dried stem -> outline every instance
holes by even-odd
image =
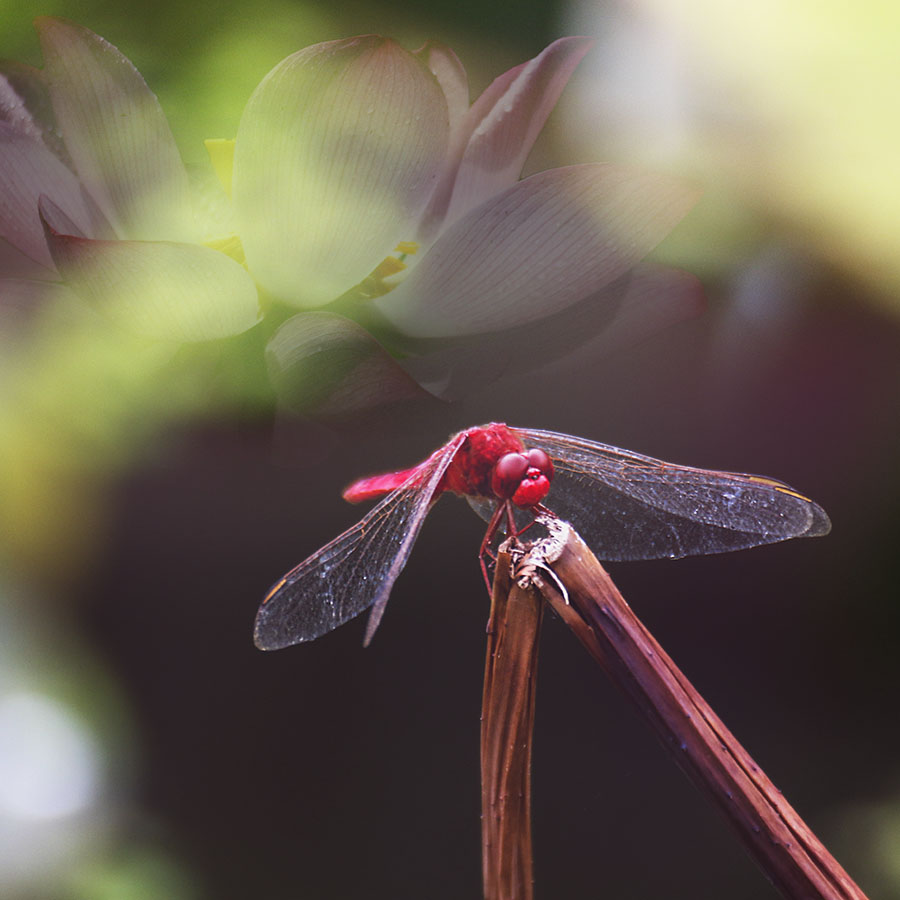
[[[547,523],[553,539],[534,546],[518,572],[540,588],[541,593],[619,687],[637,704],[677,763],[722,812],[760,867],[784,896],[793,900],[865,900],[865,896],[742,747],[630,609],[602,566],[573,530],[563,522]],[[561,595],[561,584],[568,593],[568,601]],[[548,566],[556,577],[548,577]]]
[[[485,668],[481,731],[482,835],[484,893],[486,900],[533,900],[533,872],[530,809],[531,804],[530,777],[537,663],[537,648],[544,603],[535,589],[519,587],[510,581],[510,556],[501,549],[494,579]]]

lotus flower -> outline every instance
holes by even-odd
[[[143,336],[172,341],[204,340],[238,333],[252,326],[260,318],[256,285],[240,262],[217,250],[207,227],[195,218],[187,175],[158,101],[134,67],[117,49],[87,29],[60,19],[42,18],[36,22],[45,61],[43,71],[12,63],[0,70],[0,306],[25,308],[36,300],[52,296],[71,301],[70,291],[108,317]]]
[[[521,170],[540,130],[591,41],[577,37],[558,39],[533,59],[499,76],[470,107],[466,73],[452,50],[432,42],[412,54],[387,38],[367,36],[313,45],[285,59],[265,77],[248,102],[237,133],[230,179],[236,220],[251,272],[270,298],[306,311],[286,321],[269,344],[270,366],[285,394],[301,398],[311,372],[331,371],[344,401],[381,390],[385,401],[425,384],[437,393],[457,393],[498,374],[515,354],[542,358],[548,339],[565,348],[608,325],[616,310],[631,330],[642,319],[673,319],[696,307],[696,284],[688,275],[633,268],[691,208],[695,192],[673,179],[611,165],[580,165],[542,171],[520,181]],[[402,369],[372,336],[376,335],[402,358]],[[669,298],[660,295],[661,280],[668,280]]]
[[[8,65],[0,76],[0,291],[4,306],[26,305],[36,295],[77,295],[103,314],[141,335],[172,341],[202,340],[243,332],[259,319],[258,290],[271,308],[304,310],[285,320],[267,345],[268,364],[283,400],[339,413],[430,392],[445,396],[465,392],[528,360],[530,364],[561,353],[599,332],[607,336],[646,330],[696,308],[696,283],[681,273],[635,266],[681,218],[693,202],[693,191],[671,178],[600,164],[550,169],[519,181],[525,159],[567,81],[591,42],[567,37],[496,79],[470,107],[466,73],[452,50],[432,42],[411,54],[389,39],[372,35],[311,46],[285,59],[265,77],[246,105],[235,141],[210,143],[212,161],[232,201],[232,233],[195,217],[186,174],[159,104],[131,62],[96,34],[61,19],[39,19],[37,24],[45,60],[44,70]]]

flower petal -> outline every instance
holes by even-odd
[[[456,169],[445,173],[440,187],[436,190],[434,203],[426,215],[430,221],[424,224],[426,232],[440,220],[447,226],[486,199],[516,182],[537,137],[575,68],[594,42],[586,37],[566,37],[554,42],[535,58],[499,76],[473,104],[463,125],[467,142]],[[438,208],[441,192],[446,194],[444,211]]]
[[[19,131],[7,123],[0,121],[0,236],[36,262],[45,267],[53,267],[38,214],[38,199],[41,194],[48,194],[82,230],[90,232],[92,218],[76,177],[40,140]]]
[[[0,121],[5,122],[20,134],[39,140],[52,142],[51,149],[57,150],[61,148],[61,143],[53,134],[53,116],[48,93],[39,71],[30,66],[13,61],[0,61]]]
[[[105,316],[128,330],[145,337],[178,342],[210,340],[240,333],[253,326],[259,319],[258,299],[254,283],[244,268],[223,254],[202,246],[169,242],[97,241],[58,232],[46,221],[54,212],[42,198],[41,208],[48,244],[57,268],[73,291]]]
[[[444,94],[447,104],[451,134],[460,125],[469,108],[469,91],[467,74],[460,60],[453,50],[445,45],[435,41],[427,41],[422,47],[412,53],[422,60],[435,77]]]
[[[695,193],[677,180],[613,165],[597,164],[548,170],[530,177],[492,198],[449,228],[394,291],[372,302],[401,332],[418,337],[443,337],[494,331],[525,324],[563,310],[618,278],[660,242],[695,202]]]
[[[270,339],[266,349],[266,359],[271,379],[281,404],[294,411],[314,415],[318,418],[341,418],[382,406],[428,396],[370,334],[354,322],[332,313],[316,311],[297,314],[284,322]]]
[[[187,175],[159,102],[133,65],[116,48],[90,30],[59,18],[39,18],[36,22],[45,61],[44,73],[57,121],[79,177],[120,237],[138,240],[192,241],[199,236],[193,220]]]
[[[39,264],[26,254],[19,250],[5,239],[0,236],[0,277],[9,278],[45,281],[58,281],[58,275],[54,268],[48,268]]]
[[[641,264],[611,284],[567,309],[539,321],[501,332],[473,336],[454,341],[450,346],[428,350],[418,355],[411,353],[402,362],[404,369],[429,391],[445,400],[457,400],[497,380],[541,367],[555,360],[570,356],[587,344],[592,359],[618,352],[679,321],[699,314],[703,307],[703,292],[699,282],[693,275],[664,266]]]
[[[234,160],[233,197],[237,221],[250,269],[262,286],[282,300],[298,306],[314,307],[329,302],[363,280],[400,241],[412,239],[415,223],[434,184],[446,150],[449,125],[447,104],[436,79],[417,58],[386,38],[367,36],[311,46],[285,59],[264,78],[247,104],[238,131]]]
[[[703,286],[699,279],[691,273],[667,266],[644,263],[636,267],[629,275],[629,282],[620,306],[606,328],[592,330],[585,327],[587,323],[582,321],[582,332],[587,332],[586,339],[579,340],[574,346],[585,344],[592,356],[604,356],[634,345],[657,333],[682,321],[698,316],[704,311],[706,304]]]
[[[440,43],[429,41],[414,53],[424,60],[436,78],[444,93],[447,102],[450,126],[447,151],[434,189],[416,230],[416,240],[423,244],[430,244],[443,222],[452,194],[456,174],[468,140],[471,128],[469,124],[469,91],[467,73],[454,52]]]
[[[0,341],[18,336],[32,324],[42,310],[50,303],[78,302],[70,290],[63,285],[56,283],[15,278],[0,278]]]

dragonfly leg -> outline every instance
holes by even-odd
[[[506,530],[507,535],[515,539],[518,536],[519,532],[516,525],[512,508],[512,504],[507,501],[505,504],[507,521]]]
[[[482,572],[489,595],[492,595],[492,583],[488,573],[486,557],[495,558],[490,548],[490,545],[494,538],[498,529],[503,516],[504,509],[508,507],[508,503],[500,502],[497,507],[489,523],[479,550],[479,559]]]
[[[534,518],[520,529],[516,529],[511,510],[509,512],[508,532],[517,538],[530,528],[536,524],[536,519],[536,515],[539,514],[556,518],[556,515],[549,509],[541,504],[537,504],[528,511],[535,514]]]
[[[480,558],[480,565],[484,581],[489,594],[492,598],[492,582],[488,570],[488,565],[483,554]]]
[[[536,524],[536,519],[532,519],[532,521],[527,524],[520,529],[515,532],[515,536],[518,537],[534,525]]]

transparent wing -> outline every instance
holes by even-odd
[[[401,486],[389,494],[356,524],[301,563],[272,587],[258,610],[254,632],[255,643],[261,649],[272,650],[311,640],[337,627],[370,607],[372,611],[367,627],[365,643],[369,642],[381,618],[393,584],[405,565],[435,495],[438,484],[465,436],[460,434],[438,451]]]
[[[817,536],[829,532],[831,524],[823,509],[782,482],[761,476],[705,470],[677,465],[591,441],[548,431],[514,428],[527,447],[542,448],[554,461],[555,477],[545,504],[561,517],[572,522],[599,557],[610,561],[681,557],[730,551],[802,536]]]

